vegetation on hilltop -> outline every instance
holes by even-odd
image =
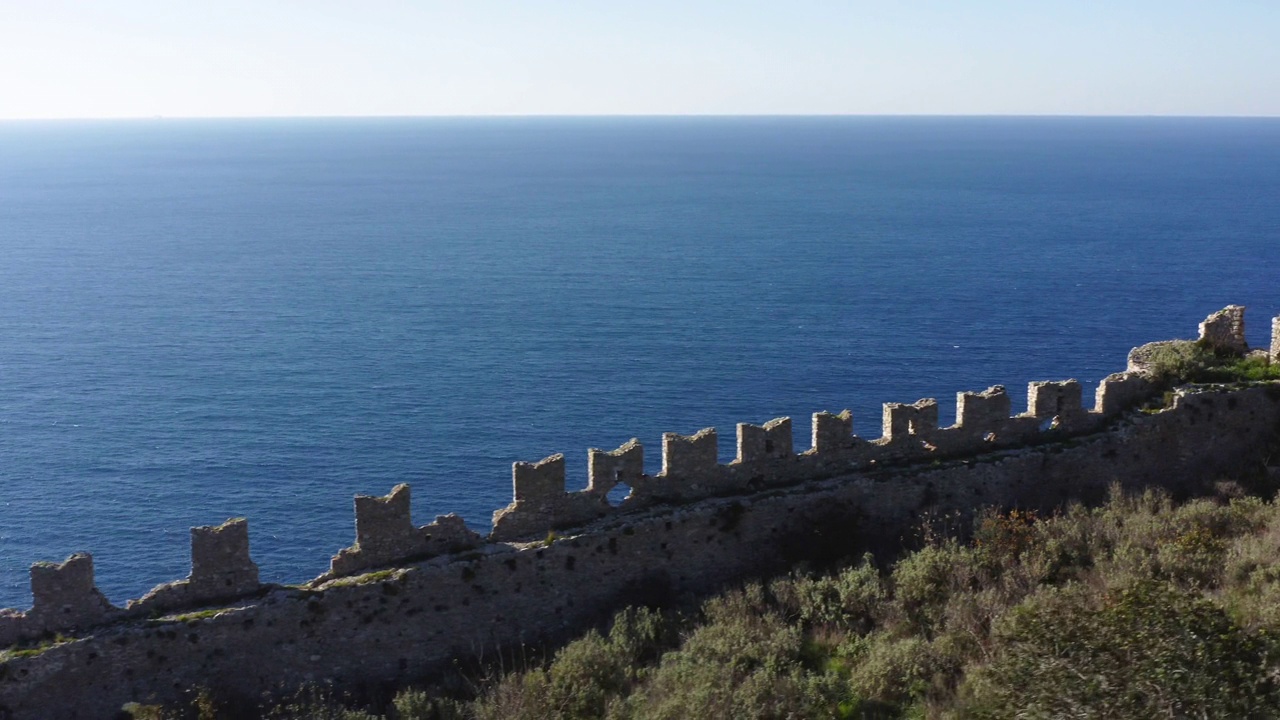
[[[316,690],[266,711],[269,718],[530,720],[548,718],[837,718],[1278,717],[1280,709],[1280,506],[1224,488],[1230,496],[1175,504],[1164,494],[1119,495],[1097,509],[1076,506],[1049,518],[1026,512],[986,513],[968,540],[923,529],[921,548],[880,569],[870,555],[827,575],[799,572],[726,592],[685,613],[631,607],[617,614],[607,632],[590,631],[549,657],[471,684],[466,691],[404,689],[385,707],[352,711]],[[184,712],[138,709],[143,717],[220,717],[218,703],[206,695]]]
[[[1215,349],[1205,343],[1197,341],[1175,340],[1151,344],[1142,348],[1140,362],[1148,368],[1149,376],[1158,383],[1169,385],[1188,382],[1195,383],[1223,383],[1273,380],[1280,379],[1280,364],[1271,364],[1265,353],[1243,355]]]

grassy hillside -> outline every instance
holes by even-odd
[[[919,549],[882,568],[870,555],[826,575],[803,572],[748,585],[683,611],[629,608],[617,614],[607,632],[591,631],[545,659],[434,690],[407,689],[374,710],[353,710],[315,689],[265,712],[272,718],[464,718],[514,720],[553,718],[821,718],[1280,717],[1280,511],[1275,503],[1244,496],[1227,485],[1224,496],[1176,505],[1163,495],[1117,496],[1101,508],[1075,507],[1051,518],[1023,512],[987,513],[965,541],[937,531],[944,521],[922,527]],[[234,712],[205,693],[185,711],[137,708],[139,717],[221,717]]]

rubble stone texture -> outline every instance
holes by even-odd
[[[1269,356],[1271,361],[1275,363],[1280,363],[1280,315],[1272,319],[1272,332]]]
[[[233,597],[253,592],[259,587],[259,572],[249,553],[248,522],[242,518],[235,518],[214,527],[196,527],[191,530],[192,569],[189,579],[193,591],[202,595],[215,596],[219,593]]]
[[[912,404],[888,403],[883,405],[882,436],[889,441],[899,440],[908,436],[916,436],[920,439],[927,441],[938,427],[938,407],[936,399],[926,398]]]
[[[468,529],[461,518],[453,514],[437,517],[433,523],[417,528],[411,520],[411,493],[409,484],[399,484],[389,494],[381,497],[358,495],[354,498],[356,541],[353,546],[339,551],[331,560],[329,573],[324,577],[338,577],[390,565],[397,562],[471,549],[481,544],[483,540],[478,534]]]
[[[1247,353],[1248,348],[1245,340],[1244,317],[1245,307],[1238,305],[1231,305],[1210,315],[1199,326],[1199,340],[1216,349],[1241,354]]]

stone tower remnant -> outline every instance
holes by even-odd
[[[1245,306],[1231,305],[1208,316],[1199,326],[1199,341],[1215,349],[1240,354],[1246,353],[1248,349],[1245,339],[1244,320]]]

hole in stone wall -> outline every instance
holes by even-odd
[[[606,496],[609,504],[615,507],[619,505],[627,496],[630,492],[630,487],[624,483],[619,482]]]

